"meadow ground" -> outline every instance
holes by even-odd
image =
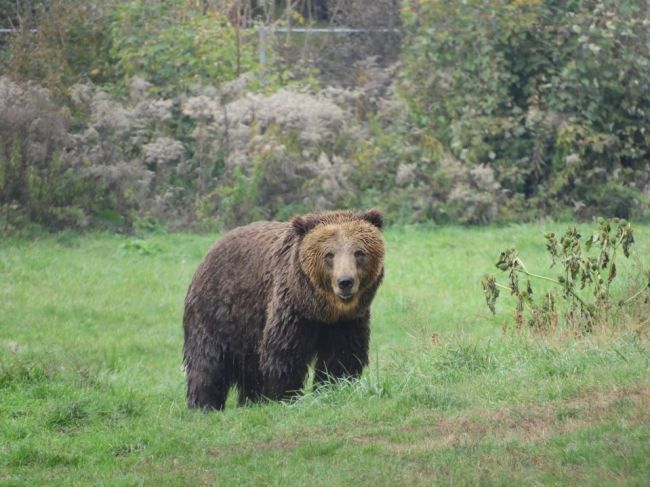
[[[374,303],[371,363],[360,381],[306,393],[292,404],[273,403],[237,408],[232,393],[225,412],[207,414],[187,409],[184,402],[184,378],[181,365],[183,299],[192,274],[215,236],[182,234],[147,235],[142,241],[127,236],[63,233],[31,240],[10,239],[0,242],[0,485],[621,485],[646,485],[650,476],[650,371],[648,306],[640,304],[629,314],[621,314],[613,327],[580,338],[565,330],[543,336],[512,330],[512,299],[502,295],[494,318],[486,309],[479,283],[484,273],[495,273],[494,263],[504,246],[516,245],[531,269],[547,270],[543,233],[566,228],[564,224],[477,228],[388,228],[386,279]],[[641,267],[650,268],[650,226],[636,226],[635,258],[620,268],[615,293],[622,294],[641,281]]]

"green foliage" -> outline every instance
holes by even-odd
[[[155,242],[148,241],[143,239],[129,239],[129,240],[120,245],[119,249],[122,253],[127,254],[132,252],[136,253],[140,255],[156,255],[164,252],[161,246]]]
[[[17,27],[24,29],[21,34],[10,37],[5,51],[3,71],[14,79],[27,80],[35,80],[50,89],[57,98],[67,97],[70,86],[80,81],[90,80],[96,83],[103,83],[110,81],[112,68],[109,52],[112,43],[108,27],[110,9],[116,2],[112,0],[101,2],[89,0],[56,0],[48,2],[37,2],[32,9],[32,2],[16,2],[15,6],[22,22]],[[33,28],[37,28],[36,32],[29,32]]]
[[[8,47],[9,58],[20,59],[11,73],[23,83],[3,77],[0,86],[0,106],[4,111],[0,124],[0,214],[5,232],[36,222],[50,228],[95,226],[127,231],[142,219],[165,220],[185,225],[212,220],[230,226],[261,216],[286,215],[299,206],[292,198],[278,196],[280,186],[286,195],[288,183],[276,169],[280,160],[261,161],[267,156],[250,155],[263,167],[263,176],[256,176],[250,165],[244,170],[225,169],[225,159],[231,152],[226,104],[250,91],[272,92],[285,85],[294,84],[286,70],[275,63],[265,69],[263,78],[249,71],[256,69],[256,34],[236,28],[215,8],[206,9],[195,3],[181,0],[110,2],[81,2],[78,16],[72,2],[58,0],[34,17],[38,32],[15,37]],[[195,110],[183,111],[186,100],[194,101]],[[300,154],[302,147],[294,145],[292,152]]]
[[[138,76],[153,84],[157,93],[169,96],[186,90],[193,85],[210,85],[217,86],[255,67],[255,52],[250,42],[243,43],[239,40],[235,29],[229,22],[227,17],[212,12],[204,14],[183,0],[170,0],[154,4],[140,0],[135,0],[121,3],[115,8],[110,25],[112,41],[111,55],[116,64],[115,78],[127,82],[134,76]]]
[[[289,43],[296,56],[305,57],[309,36],[267,35],[265,67],[256,62],[257,30],[239,27],[226,13],[233,2],[56,0],[52,2],[28,2],[20,24],[39,28],[11,37],[4,51],[5,70],[26,94],[21,103],[29,108],[23,113],[3,103],[18,98],[10,89],[0,92],[0,219],[8,230],[33,223],[55,228],[95,225],[112,229],[131,229],[140,221],[158,221],[173,226],[229,227],[258,218],[285,218],[297,212],[344,207],[381,206],[390,222],[487,224],[494,221],[531,220],[546,216],[590,218],[596,215],[636,218],[648,210],[650,190],[650,58],[647,15],[640,2],[604,0],[549,0],[441,2],[436,0],[415,0],[404,3],[401,68],[385,65],[386,59],[369,58],[345,69],[355,88],[317,87],[312,72],[294,62],[281,45]],[[396,3],[386,2],[344,2],[336,17],[359,27],[393,26],[387,13]],[[319,34],[318,65],[328,67],[332,56],[348,59],[349,47]],[[287,4],[244,2],[243,19],[266,13],[275,20]],[[308,4],[299,1],[298,10],[305,12]],[[368,37],[371,46],[382,32]]]
[[[530,309],[529,326],[542,331],[554,330],[558,324],[558,310],[555,303],[561,299],[568,301],[566,316],[568,322],[573,325],[577,324],[586,331],[592,331],[594,323],[611,326],[611,317],[615,304],[610,293],[610,287],[618,274],[616,262],[617,252],[622,251],[626,258],[630,258],[630,248],[634,241],[632,226],[624,220],[611,220],[599,219],[597,230],[582,245],[581,236],[575,227],[570,228],[559,240],[553,232],[546,234],[547,248],[552,260],[551,267],[559,263],[562,268],[560,275],[556,278],[535,274],[529,271],[515,248],[508,248],[502,252],[496,266],[500,270],[508,273],[509,282],[507,286],[497,283],[495,276],[487,276],[483,279],[482,284],[488,307],[495,314],[495,302],[499,295],[499,287],[508,290],[517,300],[515,315],[517,327],[521,327],[524,321],[524,310],[526,306]],[[556,284],[562,291],[561,295],[549,290],[540,303],[534,302],[532,285],[528,279],[524,288],[519,276],[542,280]],[[622,306],[643,295],[650,286],[650,272],[648,271],[645,285],[631,296],[618,302],[618,306]],[[592,296],[590,300],[581,291],[586,288]],[[597,255],[590,255],[589,251],[594,247],[597,251]]]
[[[120,2],[112,0],[108,2],[57,0],[29,11],[33,24],[28,26],[23,34],[12,37],[6,50],[5,62],[7,70],[15,79],[36,80],[51,90],[58,97],[68,98],[71,87],[76,83],[90,81],[102,85],[113,85],[124,94],[132,77],[138,76],[153,84],[157,93],[174,96],[194,85],[218,85],[254,68],[256,64],[254,45],[248,37],[238,37],[235,29],[225,17],[212,10],[206,13],[198,5],[181,0],[167,0],[155,3],[138,0]],[[28,27],[37,27],[37,31],[31,34]]]
[[[350,182],[355,189],[350,202],[355,206],[379,206],[385,211],[388,220],[401,224],[419,222],[433,219],[445,221],[444,209],[432,205],[432,199],[437,199],[443,194],[449,192],[439,184],[440,173],[437,162],[442,158],[442,148],[438,141],[426,136],[418,137],[411,134],[408,125],[404,126],[398,122],[388,126],[383,126],[375,115],[370,114],[368,118],[372,136],[355,151],[351,162],[353,169],[350,173]]]
[[[262,173],[261,166],[256,163],[250,176],[246,175],[240,168],[234,168],[231,175],[231,183],[221,186],[217,191],[217,199],[222,220],[223,225],[227,227],[232,227],[243,221],[254,221],[260,219],[261,215],[261,211],[258,203],[258,199],[260,184]]]
[[[6,223],[9,229],[23,226],[29,222],[41,224],[53,228],[86,226],[87,220],[85,210],[93,208],[93,185],[76,170],[75,164],[66,159],[62,153],[69,141],[67,131],[70,119],[68,112],[52,101],[48,91],[33,85],[19,86],[3,76],[0,80],[0,102],[3,106],[3,116],[0,120],[0,216]]]
[[[435,137],[465,165],[485,164],[495,169],[498,182],[515,197],[520,194],[532,205],[551,212],[566,206],[574,206],[582,217],[600,214],[629,218],[648,206],[640,191],[649,184],[650,124],[650,42],[647,16],[643,4],[635,1],[580,0],[564,4],[553,0],[442,2],[435,0],[421,0],[405,6],[403,17],[407,33],[403,47],[404,64],[402,90],[407,99],[412,117],[421,129]]]

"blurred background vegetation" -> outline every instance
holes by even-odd
[[[295,1],[215,0],[0,0],[0,27],[11,30],[0,37],[0,233],[37,226],[51,229],[96,227],[122,231],[154,227],[208,229],[228,227],[259,218],[282,219],[299,212],[347,207],[381,206],[391,222],[405,223],[429,221],[480,224],[504,221],[603,216],[637,218],[648,214],[650,191],[650,13],[647,1],[571,0],[475,0],[461,3],[430,0],[299,0]],[[330,32],[303,32],[304,28],[326,29]]]

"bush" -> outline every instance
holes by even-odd
[[[452,221],[475,224],[487,224],[500,217],[506,194],[494,177],[494,169],[485,165],[472,166],[464,165],[434,137],[417,126],[408,114],[408,108],[403,99],[392,94],[379,100],[378,105],[369,115],[370,134],[355,153],[351,162],[350,181],[355,197],[348,202],[354,206],[382,206],[391,222],[412,223],[434,220],[441,223]]]
[[[248,93],[222,105],[217,100],[189,98],[183,106],[183,113],[203,124],[200,134],[202,145],[210,149],[201,157],[208,161],[221,160],[224,166],[213,171],[205,186],[218,187],[204,198],[201,205],[202,218],[208,215],[216,216],[227,226],[262,217],[266,218],[289,217],[291,212],[312,209],[330,209],[338,206],[347,193],[343,157],[353,152],[360,129],[344,104],[332,97],[332,93],[322,92],[314,94],[285,90],[269,95]],[[211,107],[208,115],[205,107]]]
[[[0,214],[11,226],[29,221],[52,227],[83,226],[88,223],[87,216],[83,209],[88,183],[78,172],[80,166],[67,160],[63,150],[69,139],[68,133],[69,113],[52,102],[49,91],[33,84],[19,85],[4,77],[0,77],[0,179]]]
[[[411,1],[404,9],[403,16],[407,33],[404,45],[403,91],[417,127],[437,140],[468,168],[484,165],[493,169],[498,183],[514,198],[525,198],[530,206],[553,212],[567,207],[579,210],[589,208],[589,213],[628,217],[647,209],[647,200],[641,195],[650,185],[650,141],[648,137],[650,101],[649,23],[642,3],[630,1],[578,0],[567,3],[550,0],[517,2],[501,1],[441,2],[434,0]]]
[[[218,85],[225,81],[231,80],[256,66],[255,51],[250,43],[238,43],[236,33],[226,17],[214,12],[204,13],[182,0],[170,0],[153,5],[149,2],[135,0],[123,3],[115,8],[110,25],[112,44],[111,55],[116,64],[115,79],[128,81],[136,75],[150,82],[156,93],[165,96],[174,96],[194,85]]]
[[[391,222],[405,223],[430,221],[478,224],[571,212],[586,219],[597,214],[633,217],[647,209],[650,190],[648,22],[638,3],[597,0],[511,2],[478,0],[468,2],[410,1],[402,11],[406,34],[401,65],[382,67],[375,56],[347,66],[356,87],[320,89],[308,75],[297,82],[275,51],[266,53],[273,59],[262,71],[255,62],[255,39],[238,31],[213,4],[178,0],[102,2],[57,0],[35,10],[38,33],[17,35],[6,47],[15,81],[2,80],[0,123],[0,219],[14,224],[35,222],[56,228],[98,223],[124,229],[165,222],[171,226],[232,226],[259,218],[285,218],[302,211],[381,206]],[[383,0],[363,14],[364,2],[344,2],[352,25],[363,26],[397,3]]]
[[[49,89],[55,99],[67,97],[70,86],[81,81],[91,81],[95,83],[104,83],[111,80],[112,65],[109,52],[112,43],[108,30],[110,10],[116,1],[97,2],[89,0],[55,0],[48,2],[16,2],[15,8],[24,7],[17,17],[23,21],[16,26],[22,31],[10,38],[6,50],[4,71],[16,80],[35,81]],[[37,28],[36,32],[30,32],[31,28]]]
[[[129,105],[121,104],[103,91],[90,84],[74,86],[71,90],[72,108],[76,114],[75,127],[70,126],[70,111],[53,102],[50,91],[32,83],[17,84],[4,77],[0,79],[0,206],[3,218],[13,226],[34,222],[49,228],[82,227],[92,223],[108,224],[114,228],[129,229],[139,216],[171,217],[175,214],[167,210],[178,202],[174,191],[180,183],[179,174],[186,157],[183,143],[169,136],[173,101],[157,99],[142,99]],[[162,203],[165,198],[175,200]]]
[[[20,35],[11,37],[5,58],[6,69],[15,80],[36,81],[50,90],[56,98],[67,98],[73,85],[90,81],[99,85],[111,85],[112,89],[124,94],[128,92],[132,78],[137,76],[147,81],[154,92],[167,97],[175,96],[193,85],[218,85],[254,68],[256,64],[254,43],[238,40],[235,30],[224,16],[213,10],[205,12],[199,6],[180,0],[167,0],[159,2],[145,2],[140,0],[99,2],[91,0],[57,0],[37,5],[36,9],[26,9],[22,14],[31,20],[25,20]],[[37,27],[36,32],[30,32],[31,27]]]
[[[127,230],[143,221],[164,221],[174,227],[192,225],[229,227],[260,218],[287,218],[298,212],[354,205],[357,192],[350,182],[358,167],[346,163],[368,135],[364,125],[353,115],[361,95],[343,90],[327,90],[316,93],[283,90],[269,95],[250,93],[246,79],[223,84],[220,89],[205,86],[191,95],[171,99],[157,98],[146,81],[136,77],[131,81],[130,98],[122,100],[91,84],[74,85],[70,90],[71,110],[75,114],[73,127],[69,122],[71,112],[53,104],[48,91],[35,85],[19,85],[3,78],[6,93],[2,100],[4,109],[0,124],[0,141],[5,141],[0,174],[2,204],[20,209],[25,218],[55,229],[61,226],[84,226],[91,223]]]

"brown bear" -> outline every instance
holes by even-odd
[[[213,246],[197,269],[186,296],[184,315],[184,363],[187,379],[187,400],[189,406],[207,409],[223,409],[230,385],[237,385],[240,404],[265,398],[277,400],[289,397],[302,388],[311,361],[315,358],[315,383],[319,384],[332,378],[357,377],[368,362],[370,306],[383,277],[384,244],[381,232],[384,217],[376,209],[362,213],[340,211],[294,217],[290,222],[256,222],[230,231]]]

